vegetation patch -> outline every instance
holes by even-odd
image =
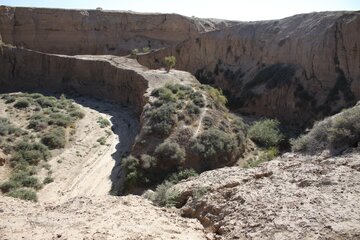
[[[8,114],[15,119],[20,118],[20,121],[15,121],[17,127],[5,118],[0,118],[0,148],[5,154],[9,155],[9,161],[12,171],[8,180],[0,184],[0,190],[5,194],[9,196],[35,201],[37,200],[36,194],[36,190],[42,188],[43,184],[47,184],[53,181],[51,174],[50,164],[46,163],[52,154],[51,150],[65,147],[67,136],[68,128],[73,128],[77,120],[84,117],[84,113],[74,104],[72,100],[68,99],[63,95],[58,98],[46,96],[38,93],[21,93],[17,94],[7,94],[1,95],[1,99],[6,103]],[[48,171],[48,176],[41,180],[36,173],[43,167]]]
[[[245,136],[243,125],[239,124],[236,117],[228,112],[225,106],[226,100],[221,91],[209,86],[188,86],[180,84],[168,84],[163,87],[155,89],[151,92],[149,105],[145,106],[143,117],[143,130],[138,137],[131,155],[124,159],[122,165],[125,172],[125,192],[138,191],[145,188],[154,187],[170,177],[174,173],[178,172],[185,168],[193,168],[200,171],[233,163],[239,158],[244,146]]]
[[[262,147],[279,147],[280,143],[284,140],[284,136],[281,132],[279,127],[280,123],[279,121],[272,119],[266,119],[255,122],[250,128],[249,127],[248,134],[249,138]]]
[[[103,128],[107,127],[111,125],[110,121],[105,118],[101,117],[99,117],[97,121],[97,122],[101,128]]]
[[[326,118],[322,121],[315,123],[312,129],[307,133],[292,141],[292,150],[310,154],[318,153],[327,150],[336,155],[349,148],[357,147],[360,141],[360,106],[356,106],[345,110],[331,117]]]

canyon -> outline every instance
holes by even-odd
[[[353,142],[333,156],[326,151],[314,154],[291,152],[288,146],[283,148],[277,158],[252,168],[243,168],[245,159],[261,148],[247,136],[247,126],[262,117],[279,119],[283,126],[296,128],[299,133],[306,134],[303,130],[316,122],[350,107],[357,111],[360,98],[360,12],[317,12],[297,15],[279,20],[244,22],[187,17],[176,14],[136,13],[131,11],[73,10],[0,6],[0,93],[9,94],[16,92],[40,92],[56,96],[63,94],[72,97],[85,112],[85,118],[78,123],[75,144],[65,147],[62,153],[49,161],[54,167],[55,180],[39,191],[39,203],[27,202],[0,194],[0,229],[5,239],[16,239],[29,236],[33,239],[71,239],[75,238],[112,239],[358,239],[360,235],[359,205],[357,200],[360,196],[359,173],[359,141],[355,126],[341,120],[333,123],[348,126]],[[146,199],[146,194],[157,194],[162,181],[165,185],[169,175],[190,167],[198,171],[200,175],[182,179],[167,188],[163,196],[171,195],[176,202],[172,208],[160,207]],[[96,140],[103,131],[98,125],[98,116],[104,116],[111,121],[110,136],[106,145],[95,148]],[[0,148],[0,177],[11,171],[10,156]],[[124,181],[130,174],[132,181],[142,177],[143,182],[124,192]],[[161,128],[170,119],[169,133],[159,133],[152,129],[155,120],[159,120]],[[166,72],[165,56],[176,56],[175,69]],[[162,157],[159,153],[161,145],[168,147]],[[124,169],[124,160],[130,157],[133,161]],[[0,116],[7,116],[5,107],[1,105]],[[226,95],[228,102],[221,102],[222,92]]]

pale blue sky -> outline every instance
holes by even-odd
[[[316,11],[355,10],[360,10],[360,0],[298,0],[294,1],[288,0],[200,0],[180,0],[176,1],[166,0],[105,0],[101,1],[93,0],[0,0],[0,5],[38,7],[63,8],[94,9],[101,6],[104,10],[130,10],[140,12],[150,12],[177,13],[188,16],[193,16],[207,18],[217,18],[248,21],[255,20],[275,19],[289,16],[300,13],[304,13]]]

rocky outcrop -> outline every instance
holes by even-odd
[[[174,47],[138,57],[139,62],[151,68],[161,67],[164,56],[175,55],[177,60],[176,68],[189,71],[194,74],[202,83],[213,84],[223,89],[230,97],[232,106],[246,113],[275,117],[294,123],[305,123],[309,120],[326,115],[353,104],[360,99],[360,12],[324,12],[298,15],[280,20],[243,23],[221,30],[203,34],[199,36],[183,42]]]
[[[145,47],[152,49],[170,46],[174,44],[199,35],[199,33],[216,30],[236,23],[237,22],[191,18],[175,14],[142,14],[129,11],[76,10],[12,7],[0,6],[0,34],[4,42],[10,44],[17,46],[49,53],[57,53],[70,55],[81,54],[105,54],[120,55],[129,54],[131,50],[136,48],[141,49]]]
[[[282,157],[252,169],[243,169],[238,167],[226,168],[205,172],[197,178],[180,183],[175,186],[184,202],[187,202],[182,208],[184,216],[198,218],[207,230],[217,234],[216,239],[360,239],[360,204],[358,200],[360,196],[360,156],[358,150],[354,152],[335,158],[326,158],[319,156],[309,156],[294,154],[287,154]]]

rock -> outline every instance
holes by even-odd
[[[225,168],[202,173],[199,177],[180,183],[174,186],[180,193],[180,199],[186,195],[188,200],[182,208],[183,216],[198,218],[206,229],[211,229],[218,239],[358,239],[360,235],[360,204],[358,200],[360,196],[360,172],[354,167],[360,163],[360,155],[358,151],[342,156],[319,160],[319,156],[308,156],[296,154],[290,154],[264,164],[260,167],[249,169],[244,169],[237,167]],[[189,192],[194,194],[199,188],[209,189],[201,196],[189,197]],[[264,173],[272,173],[270,177],[254,178],[243,183],[241,179],[246,179],[251,175],[255,176],[264,175]]]

